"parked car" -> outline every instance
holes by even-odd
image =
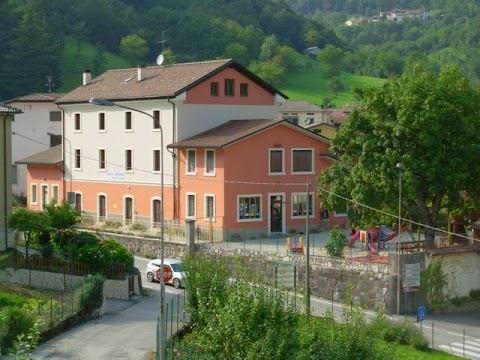
[[[172,273],[171,279],[165,283],[172,285],[176,288],[180,288],[184,286],[184,280],[186,276],[184,270],[183,261],[178,259],[164,259],[164,266],[168,267],[168,271]],[[161,259],[154,259],[147,264],[146,271],[147,280],[150,282],[160,282],[161,266]]]

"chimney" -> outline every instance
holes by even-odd
[[[137,81],[140,82],[145,79],[145,66],[143,64],[139,64],[137,68]]]
[[[86,69],[84,70],[83,71],[83,86],[84,86],[88,85],[91,81],[91,71]]]

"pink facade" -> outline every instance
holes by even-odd
[[[64,190],[64,185],[62,179],[62,169],[51,165],[28,165],[27,170],[27,205],[29,209],[36,210],[41,210],[44,205],[48,205],[53,198],[57,195],[59,204],[65,197]]]
[[[182,218],[188,217],[188,194],[195,196],[195,217],[202,220],[207,218],[205,202],[205,197],[214,195],[215,209],[214,227],[222,227],[228,231],[237,229],[242,230],[249,229],[262,234],[285,233],[293,230],[304,231],[306,216],[299,213],[306,210],[305,203],[298,205],[298,197],[306,196],[308,179],[311,185],[309,190],[313,200],[308,226],[316,229],[323,220],[321,214],[323,210],[320,199],[316,196],[318,184],[316,179],[331,163],[319,155],[328,152],[328,142],[306,134],[291,127],[280,124],[224,148],[215,149],[215,175],[205,174],[205,149],[188,149],[196,153],[196,174],[187,173],[187,149],[180,150],[179,159],[180,199],[186,199],[181,204],[180,214]],[[313,159],[313,170],[308,173],[295,173],[292,168],[294,161],[291,154],[298,150],[311,151]],[[275,174],[269,173],[271,150],[283,152],[283,172]],[[242,212],[242,205],[247,199],[259,206],[258,213],[248,218]],[[330,216],[330,223],[343,224],[347,218]]]

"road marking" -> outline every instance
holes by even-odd
[[[456,355],[463,356],[465,355],[471,359],[480,359],[480,339],[476,339],[474,340],[466,340],[465,343],[461,342],[457,342],[451,343],[447,345],[444,344],[437,347],[442,350]]]

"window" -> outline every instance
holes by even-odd
[[[105,170],[106,168],[106,150],[104,149],[99,149],[98,157],[99,161],[98,167],[99,165],[99,170]]]
[[[132,151],[131,149],[127,149],[126,151],[125,149],[125,170],[127,171],[131,171],[133,170],[132,161]]]
[[[196,173],[196,151],[194,150],[187,150],[187,156],[186,173],[195,175]]]
[[[196,202],[196,196],[195,194],[187,193],[187,210],[186,217],[189,218],[194,218],[196,215],[196,210],[195,206]]]
[[[100,131],[104,131],[106,130],[105,113],[104,114],[103,112],[98,114],[98,130]]]
[[[53,122],[60,122],[62,118],[62,114],[61,111],[50,111],[50,121]]]
[[[244,97],[248,96],[248,84],[246,83],[241,83],[240,86],[240,96]]]
[[[53,147],[61,144],[62,142],[62,136],[60,135],[50,135],[50,147]]]
[[[234,96],[234,79],[225,79],[225,87],[224,92],[225,96]]]
[[[30,203],[32,204],[36,204],[37,202],[37,185],[35,184],[31,184],[31,194],[30,199],[31,199]]]
[[[12,184],[17,184],[18,178],[18,172],[17,174],[18,168],[16,164],[12,164]]]
[[[273,149],[269,150],[269,174],[284,174],[284,150],[282,149]]]
[[[219,94],[219,83],[217,82],[211,82],[210,85],[211,96],[218,96]]]
[[[59,202],[59,189],[58,185],[52,185],[52,200],[57,206]]]
[[[77,132],[81,131],[81,118],[79,113],[75,113],[74,116],[74,131],[78,131]]]
[[[292,151],[292,173],[309,173],[313,172],[313,151],[310,149],[297,149]]]
[[[307,193],[292,193],[292,201],[291,199],[292,207],[292,218],[296,218],[301,217],[305,218],[307,213]],[[313,209],[313,194],[309,194],[309,201],[308,205],[309,209],[309,216],[311,217],[314,212]]]
[[[41,206],[42,210],[45,210],[48,205],[48,185],[41,185]]]
[[[132,130],[132,113],[131,111],[127,111],[126,113],[125,111],[125,130]]]
[[[213,150],[205,150],[205,173],[203,174],[210,175],[214,175],[215,173],[215,151]]]
[[[214,201],[214,195],[205,195],[205,211],[204,209],[205,218],[209,219],[213,219],[215,216],[214,208],[215,210]]]
[[[250,220],[261,219],[261,198],[258,194],[254,196],[239,196],[238,199],[237,214],[238,212],[238,220]]]
[[[74,153],[75,155],[75,169],[81,169],[81,149],[75,149]]]
[[[298,125],[299,119],[299,117],[297,116],[282,116],[282,119],[295,125]]]
[[[161,161],[160,150],[156,149],[157,150],[153,150],[153,171],[155,172],[159,172],[161,169]]]
[[[160,111],[158,110],[154,110],[153,113],[153,129],[157,130],[161,128],[160,125]]]

